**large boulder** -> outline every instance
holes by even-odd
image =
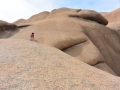
[[[69,16],[73,14],[77,16],[78,14],[79,13],[84,12],[88,12],[85,10],[75,9],[62,8],[54,10],[45,18],[46,19],[30,22],[29,23],[30,26],[20,29],[20,32],[9,38],[16,39],[25,39],[30,40],[30,35],[33,31],[35,34],[35,39],[34,41],[50,46],[57,48],[81,61],[82,61],[92,66],[101,65],[102,63],[104,67],[110,67],[105,69],[103,68],[104,70],[110,72],[108,73],[114,72],[115,74],[120,76],[120,71],[119,67],[120,63],[120,57],[119,53],[120,49],[120,37],[118,33],[118,32],[106,27],[105,25],[100,24],[96,21],[94,21],[82,18],[75,17],[71,17]],[[97,13],[98,17],[100,15],[96,12],[95,11],[95,16]],[[93,17],[94,15],[94,11],[89,10],[91,11],[89,12],[93,12]],[[91,13],[88,13],[88,17],[89,15]],[[96,15],[95,19],[97,17]],[[101,18],[105,19],[102,17],[101,17]]]
[[[120,22],[120,8],[117,9],[112,11],[106,14],[103,14],[103,15],[109,22],[110,23],[116,22]]]
[[[58,17],[56,18],[61,17],[59,18],[64,17],[68,17],[70,13],[72,14],[76,13],[77,15],[77,10],[76,9],[64,8],[58,8],[60,9],[56,9],[52,10],[47,18],[48,19],[54,18]]]
[[[106,19],[99,13],[95,11],[91,10],[80,10],[77,15],[75,14],[70,14],[71,17],[75,17],[82,18],[90,20],[95,21],[101,24],[105,25],[109,24],[108,23],[107,19]]]
[[[107,19],[103,17],[100,13],[97,12],[92,10],[88,10],[76,9],[62,8],[58,9],[56,9],[52,10],[48,17],[47,18],[64,17],[62,16],[66,17],[64,16],[74,17],[81,18],[94,21],[104,25],[107,25],[108,23]]]
[[[27,25],[29,25],[29,23],[37,22],[37,21],[46,19],[49,15],[49,12],[48,11],[44,11],[44,12],[39,13],[32,16],[28,19],[27,20],[23,19],[20,19],[14,22],[14,24],[18,26],[19,27],[23,27]]]
[[[0,20],[0,31],[8,30],[12,29],[16,29],[17,27],[17,26],[11,23],[8,23],[5,21]]]
[[[20,19],[18,20],[14,22],[12,22],[16,25],[18,25],[27,21],[24,19]]]
[[[116,31],[111,29],[98,24],[94,24],[90,23],[90,26],[87,25],[86,27],[87,22],[85,25],[85,23],[81,23],[81,24],[84,29],[84,31],[85,33],[94,44],[98,49],[102,55],[104,59],[104,62],[118,75],[120,75],[120,71],[119,67],[120,61],[120,45],[119,47],[120,43],[120,34]]]
[[[17,34],[10,38],[12,38],[26,39],[29,40],[30,39],[28,35],[30,35],[31,32],[34,32],[35,34],[35,41],[54,47],[55,47],[65,52],[66,52],[68,48],[72,48],[72,46],[76,46],[78,45],[77,49],[74,49],[75,51],[71,51],[75,54],[76,52],[77,54],[75,57],[78,57],[78,59],[83,58],[80,60],[82,60],[87,63],[91,65],[93,65],[101,61],[103,61],[103,58],[101,54],[94,44],[93,44],[89,38],[85,35],[84,30],[81,26],[74,21],[74,19],[64,18],[63,20],[62,18],[57,20],[55,19],[51,19],[42,21],[39,23],[35,25],[32,25],[27,28],[22,29],[21,31],[22,32]],[[79,50],[78,54],[77,52],[77,51],[76,50]],[[91,55],[88,54],[91,53]],[[74,56],[73,54],[72,56]],[[37,34],[38,33],[40,34]],[[82,53],[79,53],[80,52]]]
[[[109,22],[107,26],[108,27],[119,32],[120,34],[120,14],[119,16],[120,12],[120,8],[119,8],[115,10],[114,10],[111,12],[104,14],[103,15]]]
[[[7,38],[12,36],[16,33],[18,32],[17,27],[15,24],[9,23],[8,23],[5,21],[0,20],[0,38]]]
[[[17,40],[5,39],[7,40],[1,39],[3,40],[0,40],[0,84],[0,90],[82,90],[107,90],[105,89],[112,90],[119,90],[120,86],[120,78],[112,75],[101,70],[92,67],[74,58],[55,48],[44,45],[26,40],[22,40],[16,39]]]
[[[8,24],[6,21],[0,20],[0,26]]]
[[[36,14],[32,16],[27,20],[26,19],[26,23],[37,21],[41,20],[46,19],[49,14],[49,12],[45,11],[43,12],[42,12],[38,14]]]

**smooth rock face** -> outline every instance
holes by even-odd
[[[26,40],[14,39],[13,40],[9,39],[1,39],[0,42],[0,90],[107,90],[105,89],[112,90],[119,90],[120,86],[120,78],[112,75],[101,70],[97,69],[82,62],[70,56],[55,48],[50,47],[34,42]]]
[[[23,23],[27,21],[24,19],[20,19],[12,23],[16,24],[14,25],[20,25],[18,24]]]
[[[114,34],[108,37],[108,38],[112,39],[109,41],[111,47],[113,47],[115,52],[115,53],[113,51],[113,54],[109,56],[111,56],[112,59],[113,57],[113,62],[116,63],[120,64],[119,60],[120,61],[119,59],[115,59],[118,58],[120,58],[119,56],[120,54],[120,50],[119,46],[120,42],[119,44],[120,40],[119,36],[120,34],[120,14],[119,16],[120,12],[120,8],[117,9],[111,12],[109,12],[105,14],[102,15],[109,21],[109,22],[107,26],[108,27],[112,29],[112,31]],[[118,53],[117,57],[114,57],[114,54],[116,53]],[[119,64],[118,66],[117,64],[118,67],[115,67],[119,69]],[[112,51],[110,49],[107,50]],[[116,32],[113,31],[114,29],[115,31]]]
[[[68,54],[80,60],[81,60],[86,63],[90,65],[94,65],[99,62],[104,62],[104,60],[101,54],[98,49],[97,49],[93,43],[92,44],[90,40],[87,41],[83,43],[78,44],[64,50],[63,51]]]
[[[42,12],[38,14],[31,16],[28,20],[27,19],[25,23],[34,22],[35,21],[44,20],[49,14],[49,12],[45,11],[46,12]]]
[[[120,20],[120,14],[119,16],[120,12],[120,8],[117,9],[113,11],[103,15],[109,22],[110,23],[115,22],[119,22]]]
[[[112,71],[114,70],[110,70],[112,69],[105,63],[101,63],[93,66],[95,66],[95,67],[103,70],[107,72],[109,72],[113,74],[113,75],[117,75]]]
[[[109,24],[108,23],[107,19],[106,19],[100,14],[92,10],[82,10],[78,12],[78,17],[81,18],[87,19],[90,20],[95,21],[101,24],[105,25]],[[73,17],[77,15],[72,15],[72,14],[69,16],[73,16]]]
[[[108,27],[117,31],[120,31],[120,22],[116,22],[112,23],[111,22],[108,26],[107,24]]]
[[[93,26],[97,27],[101,29],[91,28],[93,27],[89,28],[85,26],[83,27],[86,27],[85,32],[86,34],[91,40],[99,50],[101,53],[104,59],[104,62],[118,75],[120,75],[120,71],[119,67],[120,61],[120,45],[119,47],[120,43],[120,36],[118,32],[114,30],[112,30],[103,26],[102,26],[98,24],[97,24]],[[91,25],[92,27],[92,24]]]

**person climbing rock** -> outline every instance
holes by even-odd
[[[31,33],[30,39],[31,38],[30,40],[34,40],[34,33]]]

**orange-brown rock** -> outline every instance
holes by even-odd
[[[114,75],[117,75],[112,71],[114,70],[110,70],[112,69],[105,63],[99,63],[101,64],[97,64],[93,66],[99,69],[103,69],[102,70],[110,73]]]
[[[31,17],[27,20],[18,20],[18,22],[14,22],[18,25],[16,29],[10,29],[1,30],[0,35],[0,75],[0,90],[59,90],[70,90],[68,89],[76,90],[80,90],[78,89],[85,90],[107,90],[105,89],[112,90],[119,90],[120,86],[119,78],[120,74],[120,36],[119,27],[119,21],[110,22],[106,27],[107,21],[103,16],[109,14],[109,13],[102,14],[102,15],[95,11],[91,10],[74,9],[66,8],[61,8],[59,9],[55,9],[50,12],[43,12],[35,15]],[[3,25],[12,25],[8,23],[0,20],[0,24],[3,28]],[[33,41],[30,41],[30,34],[34,32],[35,36]],[[9,38],[7,39],[1,39],[2,38]]]
[[[20,19],[12,23],[16,24],[14,25],[20,25],[18,24],[23,23],[27,20],[24,19]]]
[[[101,70],[97,69],[78,60],[74,58],[55,48],[49,47],[48,46],[26,40],[14,39],[15,40],[7,39],[5,39],[0,40],[0,86],[0,90],[107,90],[119,90],[120,86],[120,78],[112,75]]]
[[[16,33],[18,32],[17,27],[15,24],[5,22],[5,21],[0,20],[0,38],[7,38],[12,36]]]
[[[8,24],[6,21],[0,20],[0,26],[7,24]]]
[[[25,22],[32,22],[42,20],[46,18],[47,18],[47,17],[49,14],[49,12],[45,11],[43,12],[42,12],[38,14],[32,16]]]
[[[42,12],[38,14],[36,14],[32,16],[28,19],[27,20],[23,19],[18,20],[15,22],[13,23],[16,24],[18,26],[25,25],[23,24],[27,24],[41,20],[43,20],[48,17],[49,13],[50,12],[45,11],[43,12]]]
[[[106,26],[114,30],[119,31],[120,31],[120,22],[113,22],[115,23],[110,23]]]
[[[119,33],[120,27],[120,15],[119,17],[120,12],[120,8],[119,8],[115,10],[113,10],[113,11],[106,14],[103,14],[103,15],[109,22],[110,23],[106,26],[114,30],[117,30]]]
[[[83,18],[86,19],[98,22],[99,23],[105,25],[109,24],[108,23],[107,19],[105,19],[102,15],[95,11],[91,10],[82,10],[80,11],[79,11],[77,15],[73,15],[75,14],[72,15],[72,13],[70,16],[75,17]]]
[[[9,23],[8,23],[4,21],[0,20],[0,31],[12,29],[16,29],[18,27],[16,25]]]
[[[98,18],[98,21],[104,20],[104,19],[101,15],[94,11],[89,10],[88,12],[85,10],[75,9],[61,8],[59,9],[53,10],[45,19],[31,22],[28,22],[29,26],[25,28],[20,29],[20,32],[11,37],[13,39],[25,39],[30,40],[30,36],[31,32],[34,32],[35,34],[35,41],[43,44],[57,48],[70,55],[90,65],[95,66],[100,64],[101,66],[101,63],[106,63],[102,65],[105,67],[109,66],[107,67],[105,71],[108,71],[109,73],[114,72],[115,74],[120,76],[120,71],[119,67],[120,63],[120,57],[119,53],[120,49],[120,37],[117,31],[112,30],[104,25],[100,24],[96,21],[92,21],[92,19],[88,20],[90,18],[86,19],[82,18],[78,18],[78,13],[81,13],[81,15],[89,14],[87,15],[89,16],[90,12],[94,12],[90,17],[92,17],[92,15],[97,19],[97,17],[96,15],[100,16],[102,18]],[[73,17],[69,17],[70,15],[74,15],[72,14],[76,15]],[[25,23],[22,25],[26,25]]]
[[[103,16],[110,22],[108,23],[116,22],[120,22],[120,8],[119,8],[115,10],[113,10],[113,11],[108,13],[104,15]]]
[[[98,12],[103,16],[109,13],[110,12]]]
[[[120,71],[119,67],[120,61],[120,54],[119,56],[120,52],[120,45],[119,47],[120,43],[120,36],[118,32],[114,30],[112,30],[108,28],[98,24],[93,24],[93,26],[92,26],[92,22],[91,25],[87,26],[89,25],[86,26],[84,22],[84,24],[81,23],[81,24],[85,30],[84,31],[89,38],[91,40],[101,53],[104,58],[104,62],[109,66],[110,66],[111,69],[118,75],[120,75]],[[93,27],[94,26],[94,29]]]

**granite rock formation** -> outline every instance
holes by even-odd
[[[58,90],[56,89],[63,90],[70,90],[68,89],[77,90],[79,89],[84,90],[88,89],[99,90],[107,90],[105,89],[114,90],[119,90],[120,86],[119,78],[120,74],[120,35],[119,31],[109,27],[110,23],[104,15],[110,14],[109,13],[101,14],[95,11],[91,10],[74,9],[66,8],[61,8],[59,9],[55,9],[50,12],[43,12],[32,16],[27,20],[19,20],[13,23],[17,25],[16,33],[14,33],[6,39],[0,39],[0,65],[1,73],[0,82],[1,83],[0,89],[5,90],[23,89],[26,90]],[[30,35],[33,31],[35,35],[35,39],[32,41],[30,41]],[[1,35],[7,36],[2,30]],[[1,38],[6,38],[5,36]]]
[[[15,40],[7,39],[4,39],[0,40],[0,67],[0,90],[107,90],[105,89],[112,90],[119,90],[120,86],[120,78],[112,75],[101,70],[97,69],[70,56],[55,48],[50,47],[34,42],[26,40],[22,40],[14,39]]]
[[[8,23],[5,21],[0,20],[0,38],[7,38],[12,36],[16,33],[18,32],[17,26],[15,24],[9,23]]]
[[[29,40],[29,36],[31,32],[34,32],[35,34],[35,39],[37,42],[45,44],[50,46],[55,47],[78,59],[90,65],[97,67],[97,65],[102,69],[104,69],[99,66],[101,65],[105,67],[107,67],[108,70],[105,69],[105,71],[107,71],[115,75],[120,75],[120,71],[119,67],[120,61],[119,51],[120,49],[119,45],[120,43],[119,38],[120,38],[119,34],[115,31],[106,27],[107,21],[102,15],[97,12],[90,10],[73,9],[65,8],[59,8],[61,9],[56,9],[50,12],[50,13],[46,18],[38,20],[37,21],[33,20],[33,22],[21,23],[21,25],[23,25],[27,24],[31,26],[21,29],[20,33],[18,33],[12,37],[11,38],[25,39]],[[84,18],[83,16],[84,14]]]

